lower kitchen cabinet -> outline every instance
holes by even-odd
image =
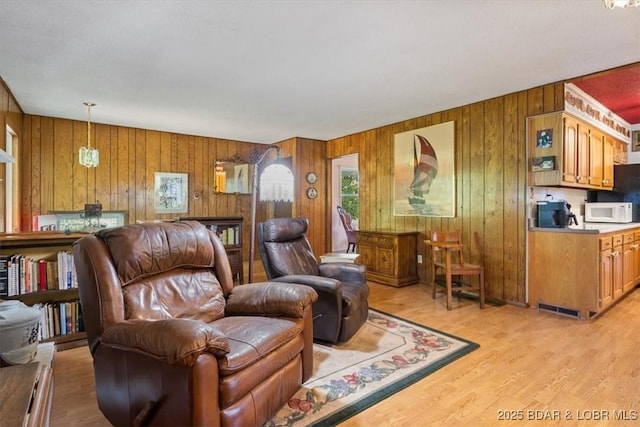
[[[374,230],[370,231],[358,230],[357,235],[357,245],[359,256],[359,262],[367,267],[366,279],[372,281],[396,287],[400,287],[418,283],[419,279],[417,272],[417,242],[418,232],[399,232]]]
[[[540,229],[529,232],[529,303],[537,308],[582,319],[587,319],[597,315],[622,297],[640,283],[640,228],[609,233],[562,231],[547,231]]]

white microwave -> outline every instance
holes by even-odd
[[[628,223],[632,222],[633,215],[632,202],[597,202],[593,203],[585,203],[585,222],[610,223]]]

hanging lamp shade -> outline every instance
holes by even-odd
[[[294,200],[294,178],[290,169],[283,165],[279,164],[272,164],[265,168],[260,177],[259,192],[260,201],[276,201],[289,202]]]
[[[99,164],[99,153],[97,149],[91,146],[91,108],[97,104],[90,102],[85,102],[84,105],[86,105],[88,110],[87,133],[87,146],[84,146],[79,149],[79,164],[88,168],[97,167]]]

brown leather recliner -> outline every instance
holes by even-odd
[[[348,341],[366,321],[368,316],[368,301],[369,289],[365,277],[366,267],[362,265],[343,263],[318,263],[306,235],[309,223],[307,218],[274,218],[258,224],[257,232],[259,251],[268,279],[274,281],[304,284],[313,287],[318,294],[318,299],[313,305],[313,320],[314,340],[334,343]]]
[[[78,240],[73,247],[84,320],[94,365],[98,404],[105,417],[114,425],[202,426],[260,426],[270,419],[311,375],[313,347],[311,305],[318,296],[310,287],[280,283],[257,283],[234,287],[229,262],[221,241],[200,223],[187,221],[174,223],[140,224],[102,230]]]

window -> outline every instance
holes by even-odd
[[[353,221],[357,222],[359,218],[359,177],[358,170],[354,168],[340,167],[340,204],[351,216]]]

